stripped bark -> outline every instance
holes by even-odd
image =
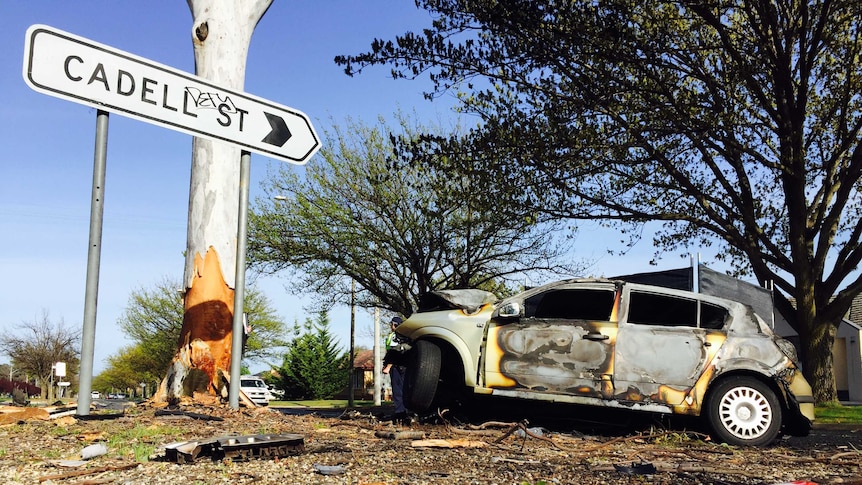
[[[218,394],[222,387],[220,381],[220,373],[229,376],[232,339],[233,290],[225,283],[217,253],[211,248],[202,259],[199,254],[195,259],[194,278],[185,296],[184,319],[177,351],[168,370],[166,377],[162,382],[158,395],[171,399],[185,395],[192,395],[195,389],[186,389],[184,384],[190,370],[195,369],[203,371],[209,378],[208,390],[213,394]]]

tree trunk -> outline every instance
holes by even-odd
[[[801,355],[804,374],[811,384],[815,400],[818,405],[837,402],[837,392],[834,374],[834,366],[832,349],[837,329],[836,325],[815,320],[810,323],[804,321],[803,325],[809,335],[804,336],[800,334],[802,344],[805,348]]]
[[[805,285],[797,280],[797,291],[794,301],[777,292],[775,300],[775,307],[797,333],[799,339],[798,350],[803,373],[811,386],[815,400],[818,405],[837,402],[837,392],[834,374],[834,366],[832,348],[842,317],[849,309],[849,302],[843,307],[828,307],[837,304],[834,300],[820,301],[814,298],[815,292],[812,284]],[[769,279],[758,276],[759,281],[765,281]]]
[[[154,399],[170,401],[187,394],[184,384],[191,369],[202,370],[209,378],[209,391],[217,394],[221,389],[219,374],[229,375],[231,349],[239,193],[240,149],[232,145],[194,137],[193,145],[185,276],[185,311],[178,350]],[[243,90],[247,52],[254,29],[273,0],[187,0],[194,19],[192,33],[197,75],[210,80],[216,85],[239,91]],[[232,99],[206,98],[206,93],[201,93],[211,105],[196,105],[198,109],[234,110]]]

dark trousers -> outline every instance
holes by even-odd
[[[406,368],[402,366],[394,365],[389,372],[392,388],[392,395],[395,408],[394,411],[396,414],[401,413],[406,413],[406,408],[404,404],[403,394],[404,380]]]

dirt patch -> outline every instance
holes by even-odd
[[[773,484],[803,480],[821,484],[862,483],[862,435],[856,428],[816,429],[809,438],[786,438],[773,446],[757,449],[730,447],[711,442],[702,434],[655,428],[636,433],[609,435],[537,428],[516,422],[491,422],[469,426],[431,418],[400,427],[384,420],[385,408],[324,415],[312,411],[284,413],[268,408],[231,410],[225,407],[190,404],[172,412],[141,406],[127,408],[122,414],[58,420],[28,420],[0,427],[0,482],[12,484],[173,484],[178,483],[283,484],[287,483],[412,484],[456,483],[461,484],[600,484],[658,483],[665,484]],[[236,435],[275,435],[298,434],[304,438],[301,453],[265,459],[215,459],[202,455],[191,463],[177,464],[166,457],[165,447],[180,442]],[[107,452],[81,461],[82,450],[94,444],[104,444]]]

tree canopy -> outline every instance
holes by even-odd
[[[107,358],[107,368],[93,379],[93,389],[98,390],[119,389],[125,392],[136,393],[141,383],[145,383],[150,390],[155,389],[163,376],[161,371],[165,364],[159,360],[157,355],[149,353],[146,349],[151,347],[141,344],[136,344],[123,347]]]
[[[329,320],[326,312],[321,312],[316,320],[307,319],[302,327],[297,324],[294,329],[294,338],[288,346],[287,352],[284,356],[283,365],[278,370],[279,377],[276,381],[276,386],[285,391],[285,397],[293,399],[329,399],[348,387],[351,368],[349,354],[339,349],[338,343],[329,330]]]
[[[760,283],[775,283],[777,307],[800,335],[804,368],[820,403],[836,399],[830,351],[836,328],[862,286],[857,266],[862,258],[859,185],[862,172],[862,62],[862,4],[850,0],[701,2],[613,0],[606,2],[417,0],[416,5],[432,13],[433,24],[421,33],[408,32],[392,40],[374,40],[368,53],[335,58],[351,76],[374,64],[389,64],[396,79],[428,76],[433,86],[426,94],[430,98],[450,90],[458,92],[462,110],[480,115],[482,122],[463,140],[435,144],[434,149],[485,152],[483,173],[513,173],[526,184],[500,202],[530,205],[539,211],[568,218],[602,220],[625,231],[650,220],[661,223],[654,242],[659,250],[716,243],[737,274],[754,274]]]
[[[324,304],[349,301],[351,278],[360,290],[355,301],[362,307],[378,306],[403,315],[411,315],[423,294],[439,289],[481,287],[494,290],[528,272],[573,274],[577,269],[569,261],[570,237],[552,235],[561,225],[516,207],[498,207],[491,195],[497,186],[511,183],[505,178],[486,184],[476,183],[477,175],[465,169],[456,174],[448,166],[468,167],[473,162],[468,155],[449,154],[434,170],[412,163],[398,163],[399,152],[397,146],[424,133],[439,134],[440,129],[414,127],[406,116],[400,116],[398,126],[392,127],[381,121],[377,126],[351,121],[324,134],[325,146],[301,171],[283,164],[261,183],[265,196],[256,200],[249,221],[249,262],[260,271],[296,270],[298,289],[324,296]]]

